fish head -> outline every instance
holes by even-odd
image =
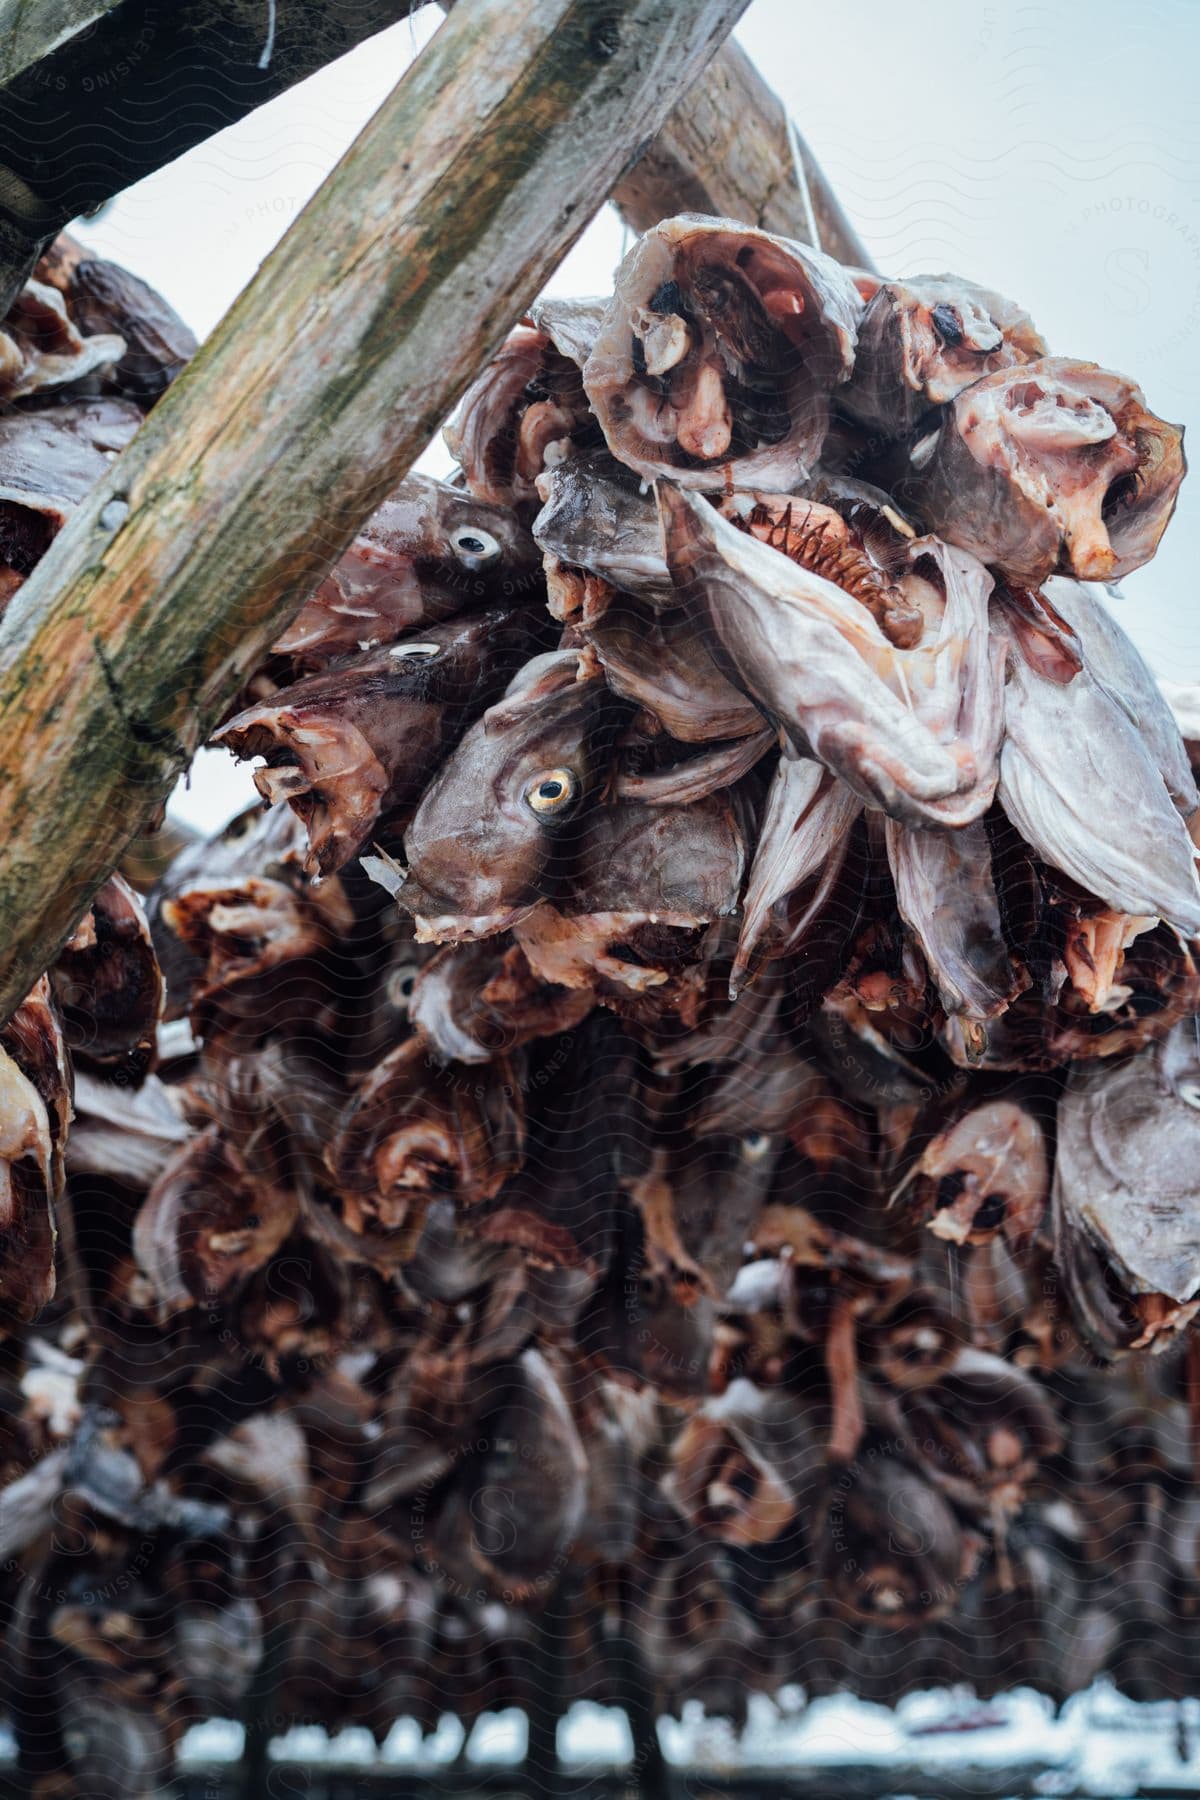
[[[501,700],[474,725],[426,792],[404,841],[408,875],[398,893],[402,903],[422,921],[453,915],[459,923],[429,935],[467,937],[502,928],[521,909],[536,902],[555,881],[580,816],[595,789],[602,762],[609,697],[602,675],[591,670],[574,650],[531,659]]]
[[[1024,310],[1002,296],[953,275],[920,275],[907,281],[882,283],[870,298],[861,326],[854,373],[842,401],[847,412],[863,425],[894,435],[917,426],[932,408],[945,405],[981,377],[1044,355],[1047,347]]]
[[[918,503],[930,528],[1022,584],[1035,587],[1056,571],[1086,580],[1112,580],[1128,574],[1151,558],[1171,516],[1185,471],[1182,430],[1149,412],[1142,392],[1131,380],[1087,362],[1044,356],[1015,369],[1001,369],[964,390],[949,409],[918,486]]]
[[[612,453],[648,479],[665,474],[687,486],[712,489],[722,480],[786,490],[815,466],[830,420],[829,396],[850,375],[861,300],[846,272],[818,251],[731,221],[683,214],[648,231],[626,258],[583,374],[588,397]]]
[[[541,472],[596,435],[582,384],[581,370],[595,338],[604,306],[602,300],[558,300],[542,300],[529,318],[515,326],[498,353],[468,389],[444,436],[447,446],[459,464],[468,490],[483,501],[506,506],[519,506],[537,499],[535,484]]]
[[[273,647],[277,654],[299,658],[307,665],[322,665],[332,658],[391,642],[408,632],[474,608],[537,594],[540,577],[540,556],[536,545],[508,510],[479,499],[463,489],[422,475],[410,475],[375,510],[331,571]]]

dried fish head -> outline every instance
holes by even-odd
[[[30,1321],[55,1294],[55,1207],[63,1181],[63,1143],[71,1114],[68,1076],[60,1028],[44,977],[0,1033],[0,1212],[3,1218],[3,1257],[0,1263],[0,1323],[9,1330],[14,1322]]]
[[[718,1398],[707,1401],[690,1417],[671,1447],[671,1468],[663,1484],[665,1495],[703,1535],[732,1546],[773,1543],[795,1526],[800,1508],[811,1504],[825,1473],[824,1435],[801,1398],[783,1389],[763,1389],[739,1377]]]
[[[1004,936],[1002,915],[993,872],[991,843],[983,820],[975,820],[953,832],[916,828],[888,819],[885,829],[885,842],[899,912],[925,958],[947,1016],[963,1020],[964,1042],[978,1051],[982,1043],[980,1026],[1005,1010],[1028,980],[1012,956]]]
[[[235,716],[213,739],[243,758],[265,756],[266,766],[255,771],[255,784],[268,802],[286,801],[306,823],[310,844],[308,867],[324,875],[340,869],[362,848],[381,817],[412,805],[472,717],[502,692],[518,669],[546,643],[548,621],[533,609],[491,608],[471,613],[340,663],[329,671],[303,679]]]
[[[745,872],[747,823],[743,810],[717,795],[683,806],[649,806],[632,801],[596,808],[583,827],[569,884],[559,903],[539,905],[515,925],[515,934],[533,970],[544,980],[575,988],[592,988],[613,1003],[654,995],[676,1012],[684,1005],[688,974],[703,959],[708,925],[735,912]]]
[[[920,446],[921,469],[911,482],[911,497],[932,530],[1018,581],[1035,586],[1056,572],[1104,582],[1131,572],[1151,559],[1171,515],[1185,471],[1181,428],[1165,423],[1147,410],[1143,393],[1133,382],[1090,363],[1047,357],[1014,369],[1001,369],[960,393],[945,416],[932,449]]]
[[[663,483],[659,486],[669,565],[691,616],[719,645],[730,676],[789,737],[797,753],[823,762],[868,803],[914,823],[964,824],[987,808],[994,790],[1002,715],[1003,647],[988,636],[987,606],[990,579],[980,565],[932,539],[904,541],[907,593],[920,605],[926,620],[920,643],[906,651],[890,641],[858,597],[721,516],[709,502]]]
[[[860,322],[853,377],[838,395],[838,405],[866,427],[896,437],[916,426],[932,409],[947,404],[982,377],[1045,356],[1047,347],[1023,309],[993,292],[948,273],[882,283],[870,299]]]
[[[835,1475],[830,1484],[827,1524],[821,1547],[822,1571],[834,1611],[893,1630],[952,1613],[978,1554],[947,1502],[930,1483],[893,1456],[878,1453],[860,1460]]]
[[[97,371],[118,363],[127,350],[124,338],[112,332],[83,337],[69,315],[62,293],[36,279],[27,280],[0,325],[0,391],[7,402],[75,382]]]
[[[655,608],[670,609],[678,604],[663,552],[661,524],[653,495],[646,483],[603,450],[584,456],[573,456],[540,475],[537,486],[543,506],[531,525],[532,534],[542,549],[563,563],[586,570]]]
[[[164,986],[142,902],[121,876],[115,874],[96,892],[90,909],[58,957],[50,977],[63,1015],[69,1045],[76,1061],[137,1086],[156,1060],[156,1034],[164,1004]]]
[[[117,399],[95,399],[31,411],[10,411],[0,419],[0,610],[29,575],[76,506],[107,471],[113,454],[127,445],[143,419],[136,406]]]
[[[345,1107],[326,1152],[327,1173],[339,1198],[344,1229],[337,1242],[370,1260],[376,1256],[386,1267],[404,1261],[416,1248],[427,1209],[439,1197],[451,1197],[461,1208],[493,1197],[521,1164],[524,1132],[523,1103],[513,1071],[500,1059],[483,1071],[440,1066],[423,1040],[416,1037],[386,1056]]]
[[[468,610],[526,598],[536,603],[541,593],[539,550],[509,510],[427,476],[411,474],[378,507],[328,575],[272,648],[276,655],[295,659],[304,669],[321,669],[334,659],[391,642]]]
[[[644,477],[670,476],[683,485],[712,489],[728,475],[731,483],[788,492],[815,467],[828,426],[830,394],[849,376],[861,303],[844,270],[817,251],[732,222],[685,214],[655,226],[634,246],[617,275],[616,289],[583,372],[587,393],[612,453]]]
[[[572,990],[542,979],[531,966],[519,943],[496,937],[444,946],[414,977],[409,1010],[413,1025],[443,1058],[468,1063],[484,1063],[531,1040],[572,1030],[592,1008],[592,997],[586,990]]]
[[[298,1213],[296,1196],[260,1180],[213,1125],[186,1145],[169,1163],[147,1197],[134,1228],[133,1243],[139,1266],[152,1282],[163,1315],[193,1305],[215,1306],[274,1254],[290,1234]]]
[[[1161,1051],[1147,1050],[1114,1068],[1103,1064],[1073,1070],[1059,1106],[1054,1198],[1055,1241],[1063,1261],[1079,1272],[1081,1301],[1095,1287],[1104,1296],[1101,1312],[1081,1322],[1094,1328],[1114,1306],[1114,1287],[1122,1296],[1127,1323],[1123,1343],[1101,1323],[1106,1348],[1162,1348],[1195,1312],[1200,1293],[1200,1210],[1196,1190],[1200,1177],[1200,1066],[1192,1020],[1179,1024]],[[1089,1249],[1101,1269],[1087,1270]],[[1110,1272],[1105,1295],[1102,1270]]]
[[[467,1454],[456,1459],[447,1494],[441,1499],[425,1559],[470,1590],[480,1584],[510,1604],[547,1597],[559,1584],[584,1520],[587,1497],[587,1458],[557,1371],[543,1350],[529,1348],[509,1368],[495,1367],[490,1376],[491,1405],[473,1424]]]
[[[34,266],[34,279],[62,295],[69,317],[79,332],[89,334],[84,349],[98,337],[116,336],[123,341],[124,351],[118,361],[102,370],[104,387],[148,408],[183,369],[197,348],[196,337],[161,295],[140,278],[115,263],[96,258],[66,233],[60,233]]]
[[[600,671],[583,663],[577,651],[566,650],[533,659],[512,682],[505,696],[472,727],[426,791],[404,840],[407,875],[397,890],[400,903],[416,917],[419,940],[482,936],[505,927],[562,879],[564,855],[573,827],[596,797],[614,705]]]
[[[916,1199],[928,1230],[937,1237],[956,1244],[984,1244],[1000,1233],[1015,1247],[1027,1245],[1040,1228],[1049,1197],[1049,1169],[1043,1130],[1034,1114],[1017,1102],[995,1099],[978,1104],[937,1134],[925,1148],[916,1167]]]
[[[600,300],[544,300],[510,334],[498,354],[467,391],[444,435],[447,446],[462,468],[468,489],[478,498],[497,505],[521,505],[537,500],[537,478],[598,438],[580,375],[597,335],[606,304]]]

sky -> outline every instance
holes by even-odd
[[[891,275],[954,271],[1022,302],[1055,352],[1094,360],[1137,379],[1158,415],[1200,429],[1200,49],[1200,0],[1085,0],[907,9],[877,0],[831,9],[812,0],[753,0],[736,35],[784,99],[881,269]],[[199,334],[209,331],[436,28],[441,15],[432,7],[394,27],[125,193],[77,235],[156,285]],[[1155,562],[1126,581],[1117,614],[1159,677],[1200,683],[1200,622],[1193,596],[1200,556],[1200,477],[1192,478]],[[580,295],[607,291],[628,239],[611,209],[605,209],[558,271],[548,291]],[[254,796],[247,774],[208,752],[173,805],[176,816],[209,830]],[[421,465],[444,474],[449,459],[435,446]]]

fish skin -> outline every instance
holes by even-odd
[[[276,655],[293,658],[306,670],[324,669],[333,659],[358,653],[469,610],[523,598],[536,602],[542,592],[538,549],[510,511],[429,476],[410,474],[377,508],[328,575],[271,648]],[[495,559],[480,569],[471,554],[455,547],[456,538],[477,533],[496,545]]]
[[[755,954],[779,904],[824,869],[835,876],[844,858],[850,831],[862,808],[862,801],[842,782],[830,777],[823,765],[804,757],[781,757],[769,791],[744,896],[742,925],[730,981],[730,997],[736,999],[755,958]],[[799,936],[814,909],[809,907],[804,918],[787,936]],[[822,904],[828,897],[828,884],[823,881],[818,896]]]
[[[398,891],[400,901],[437,939],[487,935],[510,924],[517,913],[547,895],[561,875],[573,824],[596,796],[615,703],[601,672],[570,648],[532,659],[510,685],[505,696],[473,725],[426,790],[404,840],[407,878]],[[524,796],[536,777],[553,770],[566,770],[576,784],[576,796],[561,821],[547,825],[529,808]]]
[[[1014,633],[1006,698],[1006,735],[1000,758],[999,799],[1013,824],[1039,856],[1120,913],[1160,917],[1188,937],[1200,931],[1200,888],[1191,841],[1148,745],[1127,714],[1083,669],[1069,683],[1059,684],[1038,673],[1025,658]]]
[[[1044,594],[1072,629],[1089,676],[1107,685],[1136,720],[1137,727],[1179,812],[1187,819],[1200,807],[1200,798],[1181,732],[1164,694],[1142,656],[1108,605],[1105,593],[1095,585],[1054,576],[1045,583]]]
[[[615,785],[616,799],[640,801],[647,804],[689,804],[731,786],[749,772],[775,745],[775,733],[765,725],[760,732],[728,744],[721,744],[702,754],[644,774],[625,772],[618,776]]]
[[[722,672],[707,631],[697,631],[680,611],[657,618],[617,594],[597,619],[580,627],[603,667],[610,687],[623,698],[650,711],[669,735],[682,743],[708,743],[760,734],[765,723],[762,713]]]

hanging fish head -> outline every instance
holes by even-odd
[[[787,490],[814,467],[828,427],[830,393],[850,375],[861,300],[845,270],[817,250],[733,222],[687,214],[663,222],[644,235],[621,266],[613,297],[584,370],[584,385],[612,453],[645,477],[668,475],[688,486],[713,488],[725,474],[740,484]]]
[[[1185,470],[1182,429],[1158,418],[1146,408],[1144,393],[1129,379],[1089,363],[1046,356],[1016,369],[1001,369],[962,392],[947,411],[936,440],[913,451],[914,462],[927,456],[911,485],[911,498],[932,530],[1023,584],[1036,586],[1056,571],[1088,580],[1115,580],[1151,559],[1173,511]]]
[[[748,500],[750,513],[734,522],[706,500],[663,482],[659,486],[668,564],[688,612],[711,636],[715,652],[730,678],[788,738],[797,754],[822,762],[865,802],[911,822],[963,823],[989,803],[998,744],[1003,661],[990,650],[985,602],[991,580],[977,563],[973,581],[949,580],[934,540],[911,539],[889,526],[903,546],[904,574],[874,595],[890,630],[920,637],[910,650],[893,641],[855,588],[861,584],[833,566],[843,553],[862,563],[863,546],[835,546],[840,517],[831,509],[793,501],[793,516],[771,521],[772,508],[763,508],[762,536],[746,526],[759,510],[759,496],[733,497],[729,511]],[[783,548],[795,535],[803,508],[802,537],[814,533],[832,559],[815,568]],[[953,678],[965,666],[970,679]],[[859,570],[863,581],[874,559]],[[948,805],[956,816],[941,818]]]
[[[1010,368],[1045,354],[1047,347],[1022,308],[1001,296],[955,276],[942,273],[881,284],[870,299],[861,322],[853,376],[838,402],[861,425],[896,436],[917,426],[932,409],[952,401],[964,389],[995,370]]]
[[[447,446],[459,464],[469,491],[481,499],[498,505],[518,506],[535,501],[538,475],[596,441],[598,434],[583,388],[581,370],[595,339],[605,307],[604,300],[550,299],[537,303],[529,317],[512,329],[501,349],[468,389],[444,435]]]
[[[332,658],[363,651],[472,608],[537,594],[541,561],[536,545],[508,510],[479,499],[463,489],[422,475],[410,475],[376,509],[331,571],[273,647],[276,654],[298,658],[307,666],[323,666]]]
[[[561,877],[578,822],[594,796],[603,772],[613,708],[601,671],[570,649],[532,659],[510,685],[505,697],[476,723],[427,790],[404,841],[408,872],[397,895],[418,920],[418,937],[448,939],[482,936],[506,927],[523,910],[547,894]]]

